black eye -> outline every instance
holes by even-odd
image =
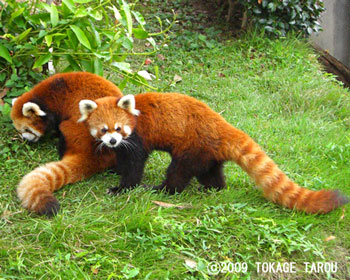
[[[101,131],[101,133],[105,134],[107,131],[107,129],[106,128],[102,128]]]
[[[121,127],[117,127],[116,130],[118,132],[122,131],[121,130]]]

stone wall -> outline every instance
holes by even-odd
[[[324,0],[326,11],[321,15],[320,21],[323,29],[324,30],[320,32],[311,36],[311,40],[315,43],[321,48],[325,50],[345,65],[350,68],[350,0]]]

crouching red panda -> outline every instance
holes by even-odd
[[[115,154],[103,149],[97,149],[96,142],[84,125],[76,122],[80,116],[78,108],[80,100],[86,98],[94,99],[106,96],[122,97],[122,93],[115,85],[99,76],[85,72],[57,74],[41,82],[32,89],[13,101],[11,116],[14,126],[21,134],[24,139],[35,142],[43,135],[52,129],[59,131],[60,137],[59,153],[61,160],[56,162],[51,162],[35,169],[24,177],[20,182],[16,192],[24,207],[39,214],[51,215],[56,214],[60,205],[52,193],[66,184],[75,182],[102,170],[116,165]]]

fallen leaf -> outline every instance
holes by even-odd
[[[343,207],[342,211],[342,215],[341,215],[339,220],[343,220],[345,216],[345,208]]]
[[[185,264],[189,267],[193,269],[197,267],[197,262],[194,261],[189,259],[185,259]]]
[[[326,242],[336,239],[336,237],[334,236],[329,236],[323,240]]]
[[[6,96],[6,95],[9,90],[9,88],[5,87],[0,93],[0,97],[1,99]]]
[[[146,65],[148,65],[152,63],[151,59],[147,58],[144,63]]]
[[[5,104],[3,100],[1,99],[6,96],[6,95],[9,90],[9,88],[5,87],[0,93],[0,105],[4,105]]]
[[[177,205],[170,203],[168,203],[160,201],[152,201],[153,203],[157,205],[165,208],[169,208],[174,207],[180,209],[190,208],[193,206],[189,205]]]
[[[173,79],[176,83],[182,81],[182,77],[176,74],[175,75]]]
[[[161,60],[165,60],[165,59],[164,55],[160,54],[158,54],[157,57]]]
[[[218,76],[221,77],[226,77],[226,75],[222,73],[219,73]]]
[[[92,273],[96,275],[97,275],[99,271],[98,268],[92,268]]]
[[[64,191],[62,195],[63,199],[66,195],[66,191]]]
[[[5,219],[11,215],[11,212],[7,210],[6,210],[2,213],[1,218],[3,218]]]
[[[145,70],[141,70],[143,71],[138,71],[140,72],[136,73],[147,80],[152,80],[153,78],[157,78],[152,74],[149,73]]]

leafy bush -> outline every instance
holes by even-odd
[[[242,23],[241,27],[245,27],[248,21],[249,22],[260,28],[264,29],[267,33],[276,36],[285,36],[288,31],[293,31],[304,35],[308,35],[321,29],[320,25],[317,21],[321,14],[324,10],[324,6],[322,0],[213,0],[211,1],[219,5],[219,11],[224,10],[227,14],[227,21],[230,21],[231,17],[235,12],[237,17],[242,17]]]
[[[291,30],[305,34],[310,34],[314,31],[320,31],[320,26],[317,21],[324,9],[323,2],[320,0],[239,0],[241,2],[249,13],[254,24],[265,29],[268,32],[277,35],[285,36],[287,32]]]
[[[52,63],[54,70],[69,71],[87,71],[102,75],[105,70],[111,70],[121,74],[124,78],[119,86],[123,88],[128,81],[147,84],[146,80],[132,71],[130,64],[126,62],[127,57],[134,56],[147,55],[156,52],[158,48],[154,37],[167,31],[167,29],[158,33],[150,33],[146,30],[144,17],[138,12],[133,10],[134,4],[129,4],[124,0],[102,0],[98,1],[86,0],[63,0],[61,5],[49,5],[41,1],[20,1],[10,0],[5,3],[0,2],[0,89],[11,88],[5,98],[7,102],[11,98],[19,95],[32,86],[32,82],[42,79],[41,72],[45,69],[48,62]],[[136,44],[138,39],[144,41],[151,48],[143,52],[144,44]],[[134,66],[136,70],[142,66]],[[140,52],[135,51],[136,45]]]

